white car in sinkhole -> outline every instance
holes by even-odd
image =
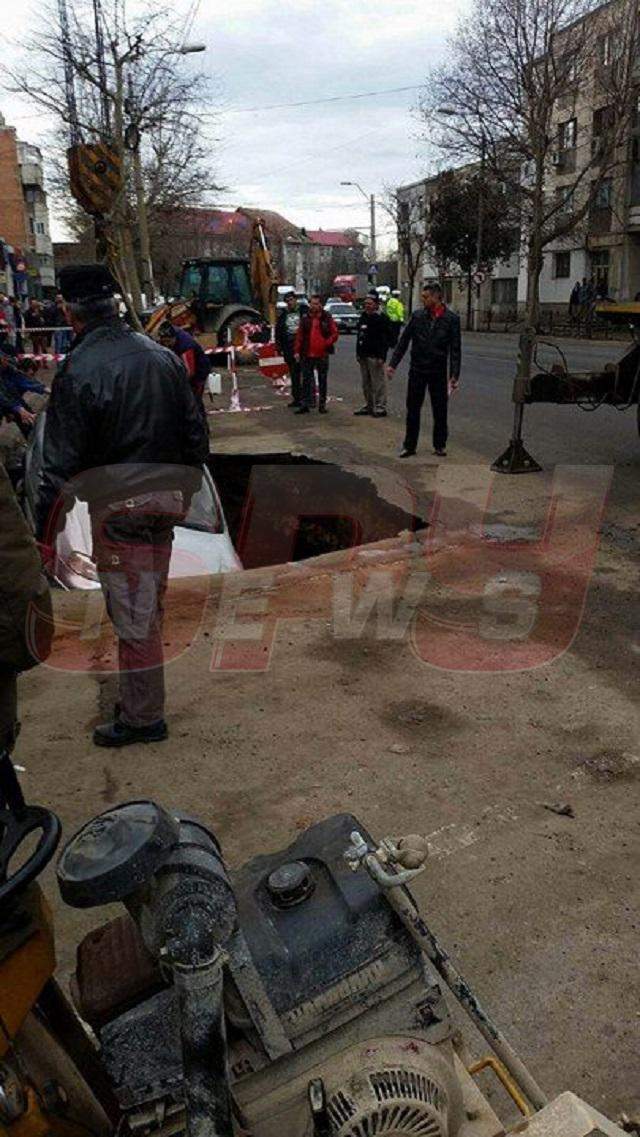
[[[216,486],[211,474],[205,466],[201,486],[192,499],[189,511],[183,521],[175,526],[169,573],[169,579],[173,579],[241,571],[243,567],[233,545]],[[97,589],[101,587],[92,558],[92,538],[89,511],[86,501],[77,500],[66,516],[64,527],[56,538],[53,574],[55,581],[66,590]],[[24,511],[31,526],[35,528],[35,509],[41,472],[45,417],[44,410],[38,417],[26,451],[23,490]]]

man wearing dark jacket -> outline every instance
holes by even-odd
[[[423,308],[414,312],[404,330],[392,355],[386,375],[391,378],[410,344],[411,353],[406,404],[406,430],[404,444],[399,456],[404,459],[415,454],[419,435],[421,411],[427,389],[430,395],[433,418],[433,449],[438,456],[445,457],[448,432],[447,420],[449,383],[453,391],[458,386],[461,362],[461,333],[459,316],[443,304],[441,287],[435,283],[424,287],[422,293]]]
[[[323,310],[321,298],[318,294],[310,296],[309,312],[301,317],[295,343],[295,355],[300,361],[302,373],[302,387],[301,404],[295,412],[296,414],[309,413],[310,408],[315,405],[314,377],[317,372],[318,380],[318,409],[321,414],[326,413],[327,387],[329,364],[329,357],[339,336],[337,326],[329,313]]]
[[[285,297],[286,307],[279,312],[275,328],[275,342],[287,365],[291,377],[292,399],[288,405],[293,408],[298,408],[301,404],[301,367],[295,353],[295,342],[300,323],[301,315],[298,300],[294,292],[290,292]]]
[[[210,364],[209,359],[201,345],[191,334],[184,329],[176,327],[166,320],[160,327],[158,333],[158,341],[180,358],[185,367],[190,384],[197,400],[202,404],[207,376],[210,371]]]
[[[41,564],[36,545],[14,493],[10,480],[4,468],[0,464],[0,755],[12,750],[18,731],[17,694],[17,677],[23,671],[31,668],[48,656],[53,632],[51,602],[48,585],[41,571]]]
[[[357,416],[370,415],[374,417],[387,417],[387,384],[385,370],[385,363],[392,336],[391,322],[385,313],[381,312],[378,294],[369,294],[364,301],[364,310],[359,319],[356,344],[356,356],[360,366],[362,385],[365,402],[361,408],[353,413]]]
[[[37,511],[37,534],[47,559],[55,539],[56,522],[79,496],[88,503],[93,535],[93,554],[108,610],[119,641],[120,698],[117,719],[95,729],[94,742],[100,746],[122,746],[135,742],[154,742],[166,739],[162,629],[163,602],[170,561],[174,525],[183,519],[202,479],[202,466],[209,452],[208,431],[179,359],[171,352],[129,327],[118,317],[113,280],[103,265],[65,267],[60,274],[60,287],[76,337],[53,382],[43,441],[43,469]]]

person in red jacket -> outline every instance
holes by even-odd
[[[321,414],[326,413],[327,385],[329,359],[339,335],[337,327],[329,313],[323,310],[320,296],[316,294],[310,297],[309,312],[301,318],[295,342],[295,356],[301,363],[302,383],[301,405],[294,413],[299,414],[309,413],[310,407],[315,406],[314,375],[317,371],[319,395],[318,409]]]

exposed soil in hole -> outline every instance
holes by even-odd
[[[426,528],[426,522],[382,499],[370,478],[347,471],[336,465],[289,453],[261,454],[211,454],[208,465],[216,482],[234,544],[245,568],[292,562],[389,538],[403,531],[414,531]]]

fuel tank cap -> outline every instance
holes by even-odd
[[[151,801],[133,801],[117,807],[93,818],[67,843],[60,856],[57,868],[57,877],[62,899],[72,907],[87,908],[123,899],[147,883],[163,864],[179,839],[179,823],[172,815]]]
[[[282,908],[290,908],[307,899],[314,890],[314,881],[310,868],[305,862],[299,861],[285,862],[272,872],[267,879],[267,886],[271,899],[276,906]]]

